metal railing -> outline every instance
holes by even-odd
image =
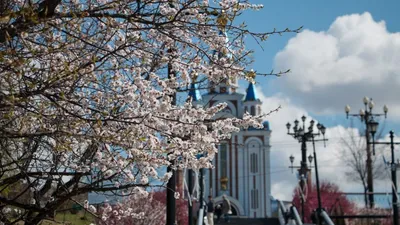
[[[278,200],[278,217],[280,224],[281,225],[293,224],[296,225],[303,225],[303,224],[297,210],[295,206],[291,206],[290,209],[287,209],[284,205],[282,201]]]
[[[203,222],[204,216],[204,208],[200,208],[198,214],[198,216],[197,225],[203,225],[203,224],[204,220]]]
[[[323,224],[330,225],[334,225],[333,221],[331,219],[328,214],[327,214],[325,210],[322,210],[320,214],[320,215],[323,220]]]
[[[301,220],[301,218],[298,212],[296,207],[293,206],[291,209],[293,216],[294,219],[296,224],[298,225],[302,225],[303,224]]]
[[[299,214],[296,207],[291,205],[290,209],[287,209],[284,205],[282,201],[278,200],[278,217],[280,225],[303,225],[303,223]],[[322,209],[319,218],[323,221],[321,221],[323,225],[334,225],[333,221],[331,219],[325,210]]]
[[[278,201],[278,217],[280,225],[284,225],[286,224],[285,217],[287,213],[287,211],[283,204],[279,199]]]

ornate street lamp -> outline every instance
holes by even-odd
[[[291,168],[293,174],[293,163],[295,158],[292,154],[289,158],[291,163]]]
[[[372,136],[373,151],[375,154],[375,134],[376,134],[379,123],[372,119],[368,122],[367,126],[368,128],[368,129]]]
[[[293,164],[294,160],[294,156],[292,155],[289,157],[291,164]]]
[[[370,208],[374,208],[373,183],[373,174],[371,154],[370,145],[370,132],[374,141],[374,136],[377,130],[377,122],[374,121],[374,117],[384,116],[386,119],[388,111],[388,108],[385,104],[383,107],[383,113],[373,113],[372,111],[375,105],[372,99],[366,97],[363,98],[364,109],[360,109],[359,113],[355,114],[350,114],[351,109],[349,105],[346,105],[345,108],[346,118],[349,118],[349,116],[356,117],[360,119],[360,121],[364,123],[366,128],[366,133],[365,138],[366,136],[367,149],[366,147],[367,155],[367,182],[368,192],[373,193],[369,195]],[[372,154],[375,155],[375,148],[373,144],[373,149]],[[374,133],[371,133],[370,129],[374,129]],[[372,122],[371,126],[368,124]]]
[[[311,120],[308,128],[306,129],[305,125],[306,117],[302,115],[301,120],[303,124],[300,128],[298,119],[294,121],[295,126],[293,128],[293,133],[290,132],[291,124],[289,123],[286,124],[287,134],[290,135],[301,143],[301,147],[302,155],[301,165],[299,170],[300,184],[301,187],[304,191],[305,180],[307,177],[306,173],[310,170],[307,165],[307,158],[310,165],[314,159],[317,188],[318,200],[318,212],[320,213],[322,210],[320,191],[318,171],[317,162],[317,158],[315,150],[315,142],[320,141],[324,141],[324,146],[326,141],[325,136],[326,129],[325,126],[319,123],[316,125],[319,132],[315,133],[314,130],[315,121]],[[307,157],[306,154],[307,149],[306,146],[306,142],[312,142],[314,149],[314,156],[310,155]],[[293,167],[294,157],[292,154],[289,158],[291,162],[292,166],[290,167],[293,173]],[[304,200],[302,197],[302,216],[304,222]],[[316,140],[315,137],[322,135],[323,139]]]
[[[310,154],[308,157],[309,163],[311,164],[313,160],[313,156]]]
[[[288,132],[287,133],[291,132],[290,131],[291,124],[288,122],[286,125]]]

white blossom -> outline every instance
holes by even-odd
[[[25,164],[25,157],[32,158],[31,164],[15,165],[14,171],[19,174],[18,168],[34,168],[30,171],[44,175],[35,183],[31,183],[32,176],[20,180],[29,184],[29,191],[36,194],[43,188],[43,181],[54,179],[51,185],[52,192],[46,193],[50,202],[57,202],[58,198],[75,188],[83,190],[100,189],[101,184],[114,191],[132,192],[133,199],[140,199],[149,196],[148,190],[142,186],[168,182],[172,173],[159,174],[160,169],[170,166],[174,161],[174,168],[212,168],[210,162],[218,151],[217,144],[241,129],[250,127],[263,128],[258,119],[246,114],[241,118],[232,118],[213,120],[220,111],[227,107],[226,102],[207,108],[193,103],[191,99],[175,102],[175,96],[179,96],[194,82],[206,81],[211,84],[240,79],[250,79],[246,74],[250,51],[245,49],[244,36],[250,32],[234,26],[235,22],[231,21],[245,9],[259,9],[263,6],[240,0],[191,1],[177,0],[168,1],[134,0],[72,0],[60,1],[55,11],[35,22],[35,26],[23,24],[25,19],[20,14],[34,9],[22,0],[14,0],[11,9],[16,18],[1,22],[2,27],[11,26],[16,20],[21,22],[20,31],[6,38],[0,38],[0,67],[2,71],[0,75],[0,136],[11,143],[8,150],[16,154],[15,158]],[[82,174],[88,179],[76,186],[63,187],[73,175],[50,176],[50,171]],[[123,218],[132,213],[125,208],[122,212],[112,211],[117,218]],[[38,207],[46,207],[47,201],[38,198],[30,200],[30,204],[42,203]],[[33,151],[28,139],[38,141],[38,150]],[[84,208],[94,213],[95,208],[85,201]],[[111,213],[111,206],[105,205],[104,210]],[[205,157],[197,160],[196,155],[205,153]],[[101,216],[102,220],[107,221],[108,216]],[[217,15],[207,15],[206,11]],[[179,194],[175,192],[175,198],[179,198]],[[138,212],[136,217],[144,217]],[[227,28],[228,21],[233,24]],[[64,192],[59,195],[53,191]]]
[[[174,194],[174,198],[177,199],[181,198],[180,197],[180,196],[179,192],[175,192]]]
[[[89,204],[88,200],[85,200],[84,203],[84,208],[87,209],[89,208]]]

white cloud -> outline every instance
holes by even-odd
[[[400,119],[400,107],[398,100],[400,81],[400,33],[392,33],[388,31],[384,21],[376,22],[369,12],[361,14],[355,14],[338,17],[331,25],[328,30],[318,32],[310,30],[305,30],[289,40],[285,48],[275,56],[274,67],[278,70],[284,70],[290,68],[292,72],[281,79],[277,79],[272,82],[281,87],[281,91],[291,99],[317,114],[328,113],[343,113],[344,104],[349,104],[357,108],[362,106],[361,98],[365,95],[373,97],[379,108],[376,112],[381,111],[382,104],[387,104],[390,110],[389,118]]]

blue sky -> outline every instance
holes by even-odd
[[[280,29],[289,28],[294,29],[304,25],[304,29],[310,29],[316,31],[326,30],[335,19],[339,16],[356,13],[370,12],[376,21],[384,20],[389,31],[394,32],[400,31],[400,17],[398,10],[400,7],[400,2],[395,0],[386,0],[382,1],[374,0],[356,0],[348,1],[344,0],[326,1],[311,0],[305,1],[272,1],[259,0],[251,2],[264,5],[263,9],[259,11],[250,11],[245,13],[238,21],[244,20],[250,29],[256,31],[271,31],[275,28]],[[260,70],[267,70],[273,67],[273,59],[276,53],[283,48],[289,39],[294,34],[286,34],[282,36],[272,36],[263,44],[264,52],[253,42],[249,42],[248,47],[256,50],[255,58],[257,59],[254,68]],[[270,92],[276,91],[273,87],[269,87]],[[258,82],[262,82],[261,78]]]
[[[250,30],[260,32],[271,31],[275,28],[281,30],[286,28],[295,29],[302,26],[306,29],[317,31],[327,30],[333,21],[339,16],[356,13],[370,12],[376,21],[384,20],[389,31],[396,32],[400,32],[400,16],[398,11],[400,7],[400,2],[395,0],[386,0],[382,1],[374,0],[356,0],[348,1],[344,0],[326,1],[311,0],[305,1],[272,1],[258,0],[252,2],[265,5],[263,9],[259,11],[250,11],[245,13],[238,21],[245,21]],[[284,48],[289,39],[293,37],[294,33],[288,33],[281,36],[277,35],[271,36],[266,42],[262,43],[263,50],[250,38],[248,38],[247,48],[255,50],[254,58],[256,59],[253,66],[255,70],[268,72],[274,69],[273,62],[275,56],[277,52]],[[276,79],[275,77],[264,78],[262,77],[256,80],[264,87],[262,92],[268,95],[277,92],[277,88],[272,85],[270,81]],[[246,85],[242,81],[241,86]]]
[[[400,2],[395,0],[385,1],[372,0],[368,1],[362,0],[356,0],[348,1],[344,0],[326,1],[311,0],[305,1],[265,1],[260,0],[251,2],[264,4],[264,9],[257,11],[252,11],[245,14],[240,19],[246,21],[250,30],[259,31],[271,31],[274,27],[278,30],[288,28],[295,29],[303,25],[304,29],[309,29],[315,31],[323,31],[328,29],[331,24],[337,17],[349,14],[369,12],[375,20],[379,21],[384,20],[387,28],[390,32],[400,32],[400,17],[398,10],[400,7]],[[267,41],[262,44],[263,50],[253,41],[249,37],[248,48],[255,50],[254,58],[256,59],[253,66],[255,70],[267,72],[274,68],[273,61],[277,52],[283,49],[288,41],[294,34],[289,33],[281,36],[277,35],[271,36]],[[265,78],[261,77],[256,80],[262,88],[263,93],[267,96],[280,91],[275,85],[277,78],[273,77]],[[315,116],[324,121],[328,125],[333,125],[340,123],[349,124],[343,120],[344,114],[340,114],[340,118],[324,117]],[[388,123],[385,126],[387,130],[392,129],[396,130],[400,124],[396,122],[393,126]],[[360,98],[360,105],[354,105],[353,108],[358,107],[362,107]],[[245,82],[240,82],[241,86],[246,86]],[[348,103],[344,101],[343,106]],[[283,77],[277,79],[286,79]]]
[[[238,21],[246,21],[247,25],[250,30],[259,32],[270,31],[274,29],[281,30],[286,28],[295,29],[303,25],[303,30],[307,29],[315,31],[323,31],[327,30],[334,20],[339,16],[357,13],[369,12],[376,21],[385,21],[388,32],[400,32],[400,17],[398,10],[400,7],[400,2],[394,0],[380,1],[374,0],[368,1],[358,0],[348,1],[344,0],[328,1],[308,0],[310,1],[266,1],[258,0],[252,2],[265,5],[262,10],[246,12]],[[284,48],[290,38],[292,38],[296,35],[292,33],[288,33],[281,36],[277,35],[271,36],[266,42],[262,43],[263,49],[249,37],[247,44],[248,48],[255,50],[253,68],[258,71],[268,72],[274,69],[274,58],[277,53]],[[279,88],[276,84],[286,77],[277,78],[272,77],[260,77],[256,80],[261,88],[262,92],[267,96],[280,92]],[[333,126],[337,124],[350,125],[343,113],[326,116],[322,116],[317,113],[311,111],[309,113],[329,126]],[[400,133],[400,122],[396,121],[385,122],[385,131],[394,130],[397,134]],[[352,110],[357,110],[363,106],[360,98],[358,105],[352,105]],[[239,85],[243,88],[247,87],[246,81],[241,81]],[[348,103],[344,100],[342,109]],[[365,95],[372,97],[369,93],[365,93]],[[301,102],[294,102],[294,104],[301,104]],[[291,76],[290,73],[285,76]]]
[[[262,77],[255,79],[258,83],[258,90],[264,102],[264,112],[272,109],[282,103],[283,109],[274,116],[269,117],[273,132],[271,140],[272,150],[272,168],[273,196],[289,199],[290,194],[297,182],[295,175],[288,171],[280,172],[290,164],[287,159],[291,153],[299,160],[300,154],[300,145],[292,140],[285,133],[284,124],[305,114],[323,123],[331,129],[326,133],[330,141],[327,148],[320,147],[321,168],[320,176],[324,179],[335,177],[334,181],[338,183],[344,191],[359,191],[360,187],[353,183],[344,181],[344,171],[337,170],[343,166],[338,156],[339,140],[350,123],[345,117],[344,106],[348,103],[352,108],[352,112],[356,114],[362,106],[362,97],[366,95],[376,100],[375,112],[381,112],[383,104],[388,104],[389,108],[388,118],[385,123],[385,134],[392,128],[400,137],[400,102],[396,100],[400,94],[400,83],[395,76],[400,76],[400,70],[394,61],[398,60],[400,49],[400,15],[398,11],[400,5],[399,1],[356,0],[348,1],[341,0],[329,1],[310,0],[306,1],[266,1],[258,0],[251,3],[263,4],[264,8],[259,11],[251,11],[244,14],[238,22],[245,21],[250,30],[259,32],[277,30],[288,28],[293,29],[303,26],[303,36],[291,33],[272,36],[262,44],[264,51],[249,37],[247,41],[247,48],[255,50],[253,68],[260,72],[283,69],[292,69],[291,73],[279,78],[273,77]],[[329,56],[324,60],[319,69],[320,75],[317,84],[312,82],[312,77],[317,75],[312,54],[316,52],[320,55],[327,52],[334,55],[335,51],[340,51],[333,61],[329,61]],[[378,191],[390,192],[389,183],[385,177],[375,181],[375,186]],[[353,59],[355,55],[360,58],[354,62],[359,64],[361,58],[361,68],[348,63],[344,66],[338,67],[339,62],[346,58],[343,54]],[[347,38],[343,32],[348,25],[354,31],[350,36],[351,42],[346,42]],[[321,50],[307,52],[307,46],[312,46],[313,42],[317,43],[313,47]],[[241,80],[240,85],[243,90],[247,87],[247,83]],[[304,66],[298,63],[303,58],[308,58]],[[329,41],[333,37],[335,44],[329,46]],[[353,46],[358,53],[350,53]],[[323,67],[328,64],[326,75]],[[309,89],[305,88],[307,84],[311,85]],[[325,43],[329,48],[323,49]],[[303,82],[302,77],[309,80]],[[337,72],[343,74],[335,74],[335,67]],[[316,56],[315,61],[321,60]],[[340,77],[335,81],[334,76]],[[342,73],[349,73],[348,77]],[[342,20],[336,19],[342,16]],[[332,50],[332,46],[338,48]],[[360,124],[355,120],[356,125]],[[356,26],[354,21],[358,21]]]

